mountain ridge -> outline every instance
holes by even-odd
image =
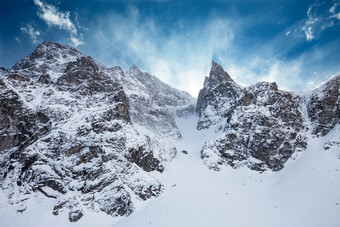
[[[202,157],[208,167],[218,170],[220,165],[230,165],[236,168],[240,166],[247,166],[252,169],[263,171],[270,169],[277,171],[283,168],[285,162],[295,153],[304,150],[307,146],[309,132],[316,136],[320,132],[323,137],[339,123],[340,115],[339,101],[340,93],[339,87],[340,75],[333,77],[321,87],[302,96],[291,92],[279,90],[276,83],[260,82],[248,87],[242,87],[234,82],[222,67],[213,62],[210,77],[205,79],[204,86],[199,95],[197,107],[197,113],[199,117],[198,130],[206,129],[218,125],[218,130],[222,132],[218,139],[206,143],[201,152]],[[318,120],[318,128],[314,128]]]
[[[103,212],[114,217],[129,215],[135,210],[136,203],[158,197],[167,189],[159,179],[160,174],[167,170],[167,166],[177,157],[181,148],[177,145],[182,138],[180,126],[197,114],[197,130],[203,132],[213,131],[212,136],[206,137],[199,152],[203,163],[209,168],[218,171],[225,167],[239,168],[244,166],[259,172],[279,171],[284,167],[286,162],[301,153],[307,148],[310,135],[317,137],[325,136],[339,125],[340,111],[339,105],[340,89],[340,75],[333,77],[322,86],[309,94],[301,95],[290,92],[279,90],[276,83],[261,82],[247,87],[239,86],[220,65],[213,61],[209,76],[205,80],[197,101],[187,93],[173,88],[147,72],[143,72],[135,65],[125,71],[118,66],[109,68],[71,47],[51,42],[44,42],[31,54],[18,62],[12,69],[1,69],[0,84],[0,176],[1,188],[8,198],[9,204],[18,206],[18,212],[24,212],[27,208],[28,200],[44,196],[55,200],[53,214],[67,213],[70,221],[75,222],[82,218],[86,211]],[[328,148],[340,144],[340,139],[324,145]],[[181,150],[184,155],[186,150]]]
[[[138,125],[133,111],[130,113],[134,105],[131,98],[121,84],[121,78],[113,73],[108,73],[107,68],[72,47],[44,41],[32,54],[20,61],[10,70],[3,73],[0,82],[1,88],[1,158],[0,162],[2,189],[6,192],[10,204],[22,204],[21,212],[26,209],[25,203],[26,199],[37,197],[40,193],[57,201],[52,212],[56,215],[64,211],[69,213],[69,221],[76,222],[83,216],[84,209],[103,212],[113,216],[129,215],[135,208],[132,200],[146,200],[160,195],[165,188],[157,179],[147,172],[164,171],[166,164],[175,157],[177,151],[174,146],[165,142],[165,132],[153,132],[146,129],[147,125]],[[166,107],[158,111],[163,114],[148,113],[154,119],[162,118],[161,123],[167,126],[167,133],[180,136],[176,124],[172,124],[175,112]],[[192,100],[184,94],[180,97],[184,106],[192,106]],[[156,86],[162,86],[161,81],[154,81]],[[135,99],[143,98],[142,94],[136,94]],[[138,84],[129,78],[132,86]],[[151,107],[145,108],[145,112],[152,111]]]

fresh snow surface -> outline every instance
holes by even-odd
[[[102,213],[96,213],[84,210],[84,215],[77,223],[69,223],[66,212],[54,217],[51,213],[54,203],[52,199],[42,199],[28,200],[29,204],[34,201],[35,205],[28,207],[24,213],[15,213],[19,207],[6,205],[2,201],[0,204],[0,226],[93,226],[140,227],[221,227],[229,226],[238,227],[244,226],[279,227],[299,227],[303,226],[314,227],[326,226],[331,227],[340,227],[340,146],[336,143],[327,150],[323,149],[324,143],[334,141],[340,141],[340,126],[336,128],[323,138],[310,138],[308,148],[293,159],[289,160],[280,172],[266,172],[261,174],[245,167],[236,169],[224,166],[219,173],[208,169],[203,163],[200,157],[200,150],[205,142],[219,135],[214,133],[215,129],[196,131],[197,118],[193,116],[186,119],[182,118],[176,120],[184,140],[173,142],[177,147],[178,151],[177,157],[167,166],[167,170],[162,174],[157,172],[153,173],[165,186],[166,190],[159,198],[149,200],[145,202],[136,200],[136,210],[128,217],[113,218]],[[6,200],[5,196],[0,193],[0,201]],[[189,154],[184,154],[181,150],[186,150]]]

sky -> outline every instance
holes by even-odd
[[[73,46],[82,52],[107,66],[121,66],[125,71],[134,64],[144,71],[149,72],[174,87],[188,92],[196,98],[203,85],[204,77],[209,75],[212,60],[220,63],[233,79],[243,87],[260,81],[277,82],[280,89],[299,92],[309,91],[319,86],[332,76],[340,73],[340,0],[214,0],[210,1],[192,0],[185,1],[173,0],[12,0],[0,0],[0,66],[10,68],[18,61],[32,52],[42,41],[52,41]]]

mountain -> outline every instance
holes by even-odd
[[[124,85],[124,90],[129,99],[130,110],[131,117],[133,122],[144,127],[162,137],[177,139],[181,139],[181,134],[175,122],[175,116],[186,117],[194,113],[195,111],[196,100],[187,93],[177,90],[162,82],[156,77],[146,72],[140,71],[137,66],[134,65],[124,73],[120,67],[107,68],[106,73],[112,77],[118,79],[120,83]]]
[[[206,142],[201,151],[202,158],[208,167],[219,171],[221,165],[229,165],[235,168],[245,166],[258,171],[272,170],[277,171],[283,168],[286,161],[298,152],[305,150],[307,146],[309,133],[315,136],[324,136],[338,124],[340,119],[339,96],[340,75],[334,77],[318,89],[309,94],[301,95],[279,90],[276,83],[261,82],[245,88],[234,82],[221,66],[213,62],[209,77],[204,80],[204,87],[199,93],[197,107],[197,113],[199,117],[197,128],[200,130],[212,127],[221,132],[217,138]]]
[[[1,92],[0,97],[1,108],[0,115],[1,128],[0,141],[0,173],[1,188],[6,192],[10,204],[22,204],[17,211],[22,212],[26,209],[25,200],[34,197],[38,197],[42,194],[57,201],[52,212],[56,215],[64,210],[68,212],[71,223],[78,220],[83,216],[83,208],[101,211],[113,216],[130,214],[134,209],[133,198],[144,200],[158,196],[164,189],[163,185],[147,172],[154,171],[164,172],[167,162],[173,159],[177,152],[175,147],[161,138],[166,135],[177,140],[181,135],[174,120],[174,115],[185,116],[195,110],[195,100],[187,93],[171,88],[149,74],[143,73],[135,66],[124,73],[119,67],[107,68],[72,47],[50,42],[44,42],[31,54],[17,63],[11,70],[2,69],[0,81]],[[152,90],[154,86],[159,90]],[[156,126],[153,122],[159,122]]]
[[[134,65],[126,71],[119,67],[107,67],[72,47],[51,42],[44,42],[38,46],[34,52],[14,65],[11,69],[0,68],[0,225],[9,226],[26,225],[30,226],[43,225],[71,225],[163,226],[281,226],[338,226],[340,221],[338,217],[340,177],[339,173],[340,141],[340,75],[333,77],[316,90],[303,94],[279,90],[276,83],[261,82],[247,87],[239,86],[219,63],[213,62],[209,76],[205,78],[204,85],[196,100],[187,93],[173,88]]]

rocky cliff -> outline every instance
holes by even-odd
[[[187,94],[169,87],[154,77],[134,67],[125,73],[119,67],[107,68],[71,47],[50,42],[43,42],[32,54],[20,61],[11,69],[1,69],[0,86],[0,176],[1,188],[8,196],[10,204],[18,204],[20,213],[24,211],[28,200],[42,195],[56,199],[53,214],[57,215],[61,212],[68,212],[71,222],[79,220],[83,215],[85,209],[104,212],[113,216],[130,214],[134,209],[133,200],[145,200],[160,195],[164,188],[160,182],[148,173],[152,171],[163,172],[166,163],[176,156],[176,147],[163,141],[161,135],[180,139],[180,134],[174,120],[175,115],[185,115],[186,111],[194,112],[194,99]],[[159,121],[159,126],[153,123]],[[158,87],[156,91],[151,87]]]
[[[303,95],[280,90],[276,83],[261,82],[248,87],[239,86],[220,65],[213,61],[209,77],[205,78],[203,89],[199,93],[196,108],[196,100],[187,93],[170,87],[151,74],[141,71],[136,65],[125,71],[119,67],[108,68],[70,46],[45,41],[31,54],[17,63],[12,69],[0,68],[0,190],[8,199],[8,203],[17,207],[17,212],[24,212],[32,200],[51,198],[55,207],[51,211],[55,216],[66,211],[71,222],[77,221],[89,210],[115,216],[129,215],[135,208],[135,204],[160,195],[164,190],[164,186],[155,176],[165,170],[168,162],[176,156],[177,151],[175,145],[181,138],[181,132],[176,124],[176,118],[185,118],[196,113],[198,117],[197,129],[215,131],[214,139],[201,138],[205,143],[200,152],[203,162],[211,169],[220,170],[222,166],[228,165],[234,168],[244,166],[260,172],[268,170],[278,171],[284,167],[286,161],[305,149],[310,136],[323,137],[339,125],[340,113],[340,75],[334,77],[314,91]],[[340,141],[330,141],[324,146],[325,150],[340,145]],[[189,153],[183,149],[184,155]]]
[[[194,113],[195,111],[196,100],[187,93],[173,88],[159,80],[158,78],[146,72],[142,72],[137,66],[133,65],[130,69],[125,72],[119,67],[110,68],[106,70],[107,74],[118,79],[120,83],[125,86],[123,88],[129,99],[130,112],[132,121],[137,124],[140,125],[162,137],[177,139],[181,139],[181,134],[175,122],[175,117],[186,117]]]
[[[213,61],[210,76],[204,80],[204,88],[200,91],[196,110],[199,117],[197,128],[201,130],[212,127],[220,132],[218,138],[206,142],[201,152],[201,156],[207,166],[214,169],[219,170],[222,165],[229,165],[235,168],[241,166],[247,166],[252,169],[262,171],[269,169],[276,171],[282,169],[286,161],[295,153],[304,150],[307,145],[307,138],[310,132],[317,136],[324,136],[339,123],[340,116],[339,111],[339,75],[334,77],[320,88],[309,94],[301,95],[290,92],[279,90],[276,83],[261,82],[246,88],[240,86],[234,82],[221,66]]]

